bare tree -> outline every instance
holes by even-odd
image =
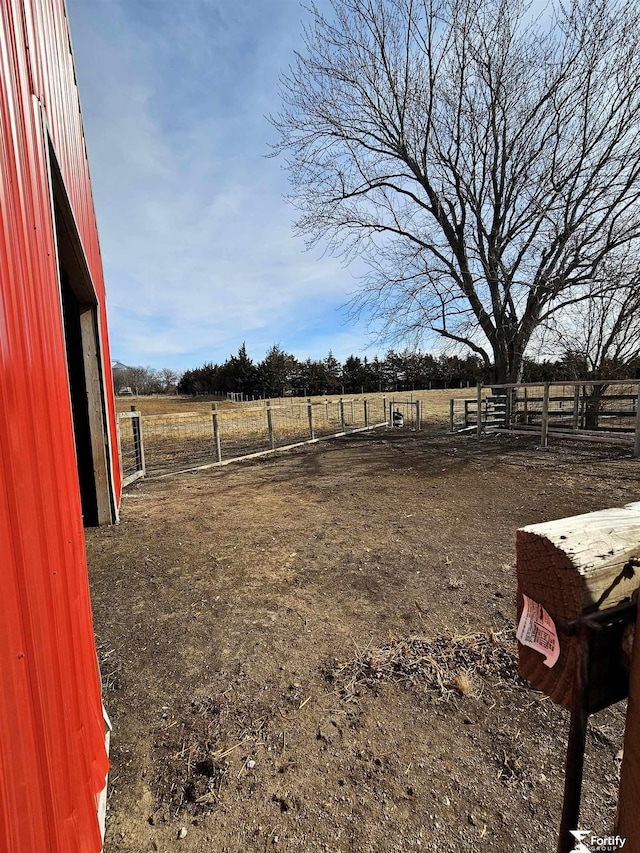
[[[370,269],[354,299],[353,309],[371,314],[386,336],[434,332],[468,347],[482,358],[494,381],[513,381],[519,377],[524,353],[537,326],[591,294],[603,262],[634,247],[640,233],[640,76],[637,72],[640,25],[634,0],[575,0],[535,20],[523,0],[331,0],[331,15],[311,6],[312,21],[304,33],[304,47],[281,83],[283,110],[272,121],[281,134],[275,151],[286,155],[294,202],[301,212],[296,226],[312,245],[326,240],[334,253],[365,256]]]
[[[180,373],[170,368],[163,368],[159,371],[158,378],[161,385],[163,393],[168,394],[177,394],[177,388],[180,378]]]
[[[561,351],[565,362],[575,366],[575,379],[610,380],[628,378],[640,361],[640,273],[636,273],[625,285],[619,283],[608,290],[600,290],[589,298],[579,302],[561,316],[551,331],[552,349]]]

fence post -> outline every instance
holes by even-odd
[[[355,417],[354,400],[355,399],[351,398],[351,424],[353,428],[355,421]]]
[[[365,427],[369,427],[368,405],[368,401],[365,397],[363,401],[364,419],[364,423]]]
[[[451,398],[449,406],[449,414],[450,432],[454,432],[454,408],[455,398]],[[466,425],[466,400],[465,403],[465,427]]]
[[[270,399],[267,403],[266,411],[267,417],[268,437],[269,441],[270,449],[275,449],[275,439],[273,427],[272,411],[271,406],[271,402]]]
[[[477,383],[477,429],[476,433],[478,438],[481,438],[482,428],[482,383]]]
[[[344,401],[341,396],[339,403],[340,412],[341,428],[343,433],[346,429],[345,423],[344,406]]]
[[[329,401],[327,400],[325,400],[325,420],[328,421],[329,419]]]
[[[307,402],[307,407],[309,430],[309,436],[312,441],[315,437],[314,433],[313,420],[312,403],[310,397]]]
[[[421,428],[420,405],[420,401],[416,399],[415,403],[416,419],[416,429],[418,432]]]
[[[550,385],[549,381],[544,383],[542,414],[541,437],[541,447],[547,447],[548,445],[549,411],[549,393]]]
[[[624,739],[624,751],[619,789],[617,831],[630,842],[626,849],[631,853],[636,853],[640,848],[640,838],[637,833],[637,806],[640,787],[640,753],[638,746],[640,739],[640,639],[636,632],[632,655],[629,691],[629,698]]]
[[[523,390],[524,394],[523,411],[523,418],[525,426],[529,424],[528,405],[528,389],[525,387]]]
[[[579,386],[575,384],[574,388],[573,407],[573,427],[574,431],[577,431],[579,427]]]
[[[638,393],[636,403],[636,425],[635,430],[634,453],[634,457],[636,458],[640,457],[640,382],[638,388]]]
[[[131,411],[136,413],[136,416],[132,418],[132,426],[134,449],[136,461],[136,470],[141,471],[144,476],[146,470],[142,429],[141,413],[137,409],[136,405],[131,405]]]
[[[217,410],[217,403],[213,402],[212,405],[212,413],[214,436],[216,459],[216,463],[221,463],[221,447],[219,425],[219,418]]]
[[[383,405],[384,419],[385,425],[389,426],[388,425],[387,414],[387,406],[386,399],[387,401],[386,395],[383,395]]]

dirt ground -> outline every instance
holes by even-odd
[[[538,450],[534,438],[449,436],[440,425],[418,433],[390,429],[338,439],[259,461],[138,483],[125,492],[119,526],[88,531],[88,552],[96,632],[107,706],[113,725],[106,853],[161,851],[372,851],[497,851],[530,853],[555,850],[561,803],[568,715],[518,679],[515,657],[515,530],[527,524],[626,503],[637,499],[639,463],[624,449],[555,441],[548,450]],[[602,834],[613,828],[625,710],[621,704],[590,718],[581,825]]]

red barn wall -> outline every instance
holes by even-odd
[[[0,576],[3,584],[0,617],[0,850],[4,853],[94,853],[102,848],[96,813],[96,795],[103,789],[107,770],[99,677],[94,642],[58,274],[45,127],[50,134],[98,301],[98,320],[114,505],[120,498],[120,481],[101,259],[64,0],[0,0]]]

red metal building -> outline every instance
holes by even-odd
[[[92,625],[83,525],[114,522],[121,493],[102,270],[77,87],[64,0],[0,0],[0,579],[0,852],[5,853],[97,853],[102,845],[96,810],[108,767],[99,676]]]

